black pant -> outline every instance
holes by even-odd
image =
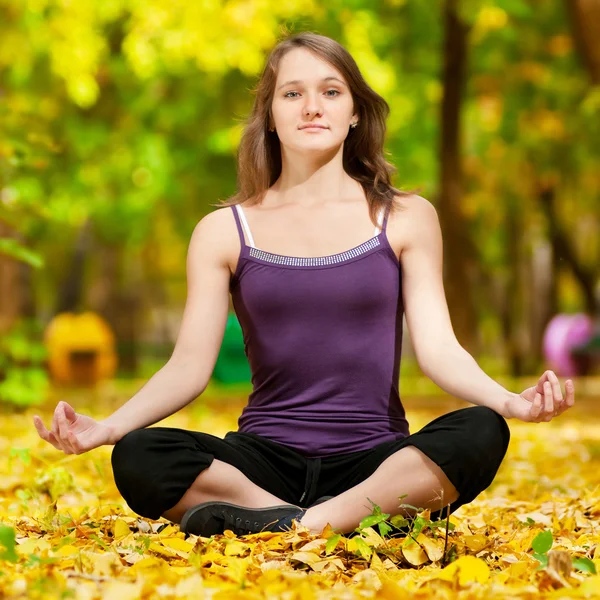
[[[111,456],[116,485],[131,509],[148,518],[157,519],[167,510],[175,506],[200,473],[211,465],[214,458],[234,466],[260,487],[288,503],[306,507],[323,495],[338,495],[369,477],[386,458],[405,446],[414,445],[440,467],[459,493],[459,498],[450,505],[450,512],[471,501],[491,484],[506,453],[511,433],[504,418],[489,408],[477,406],[457,410],[434,419],[419,431],[401,440],[383,443],[368,450],[309,459],[296,451],[255,434],[228,432],[224,439],[205,433],[174,428],[154,427],[135,430],[127,434],[115,445]],[[442,510],[432,513],[432,519],[442,518]],[[399,496],[405,494],[399,486]]]

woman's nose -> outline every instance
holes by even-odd
[[[315,114],[322,114],[322,107],[320,103],[317,98],[314,98],[307,95],[306,102],[304,106],[304,115],[311,116]]]

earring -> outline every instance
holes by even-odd
[[[351,123],[351,128],[356,128],[358,124],[358,122],[355,122]]]

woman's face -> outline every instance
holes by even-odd
[[[285,55],[280,62],[272,104],[273,123],[281,144],[295,152],[330,151],[339,147],[348,135],[350,125],[358,119],[353,114],[353,101],[350,89],[340,72],[308,50],[301,48],[296,48]],[[305,127],[308,125],[317,125],[321,127]]]

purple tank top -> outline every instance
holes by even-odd
[[[387,212],[380,227],[381,232],[359,246],[338,254],[313,258],[288,257],[256,249],[242,209],[238,206],[232,206],[241,242],[241,250],[236,270],[231,279],[230,288],[234,308],[243,332],[245,349],[252,375],[253,390],[238,422],[238,431],[256,434],[289,447],[309,458],[366,450],[386,441],[402,439],[411,433],[398,392],[403,320],[400,265],[386,236]]]

